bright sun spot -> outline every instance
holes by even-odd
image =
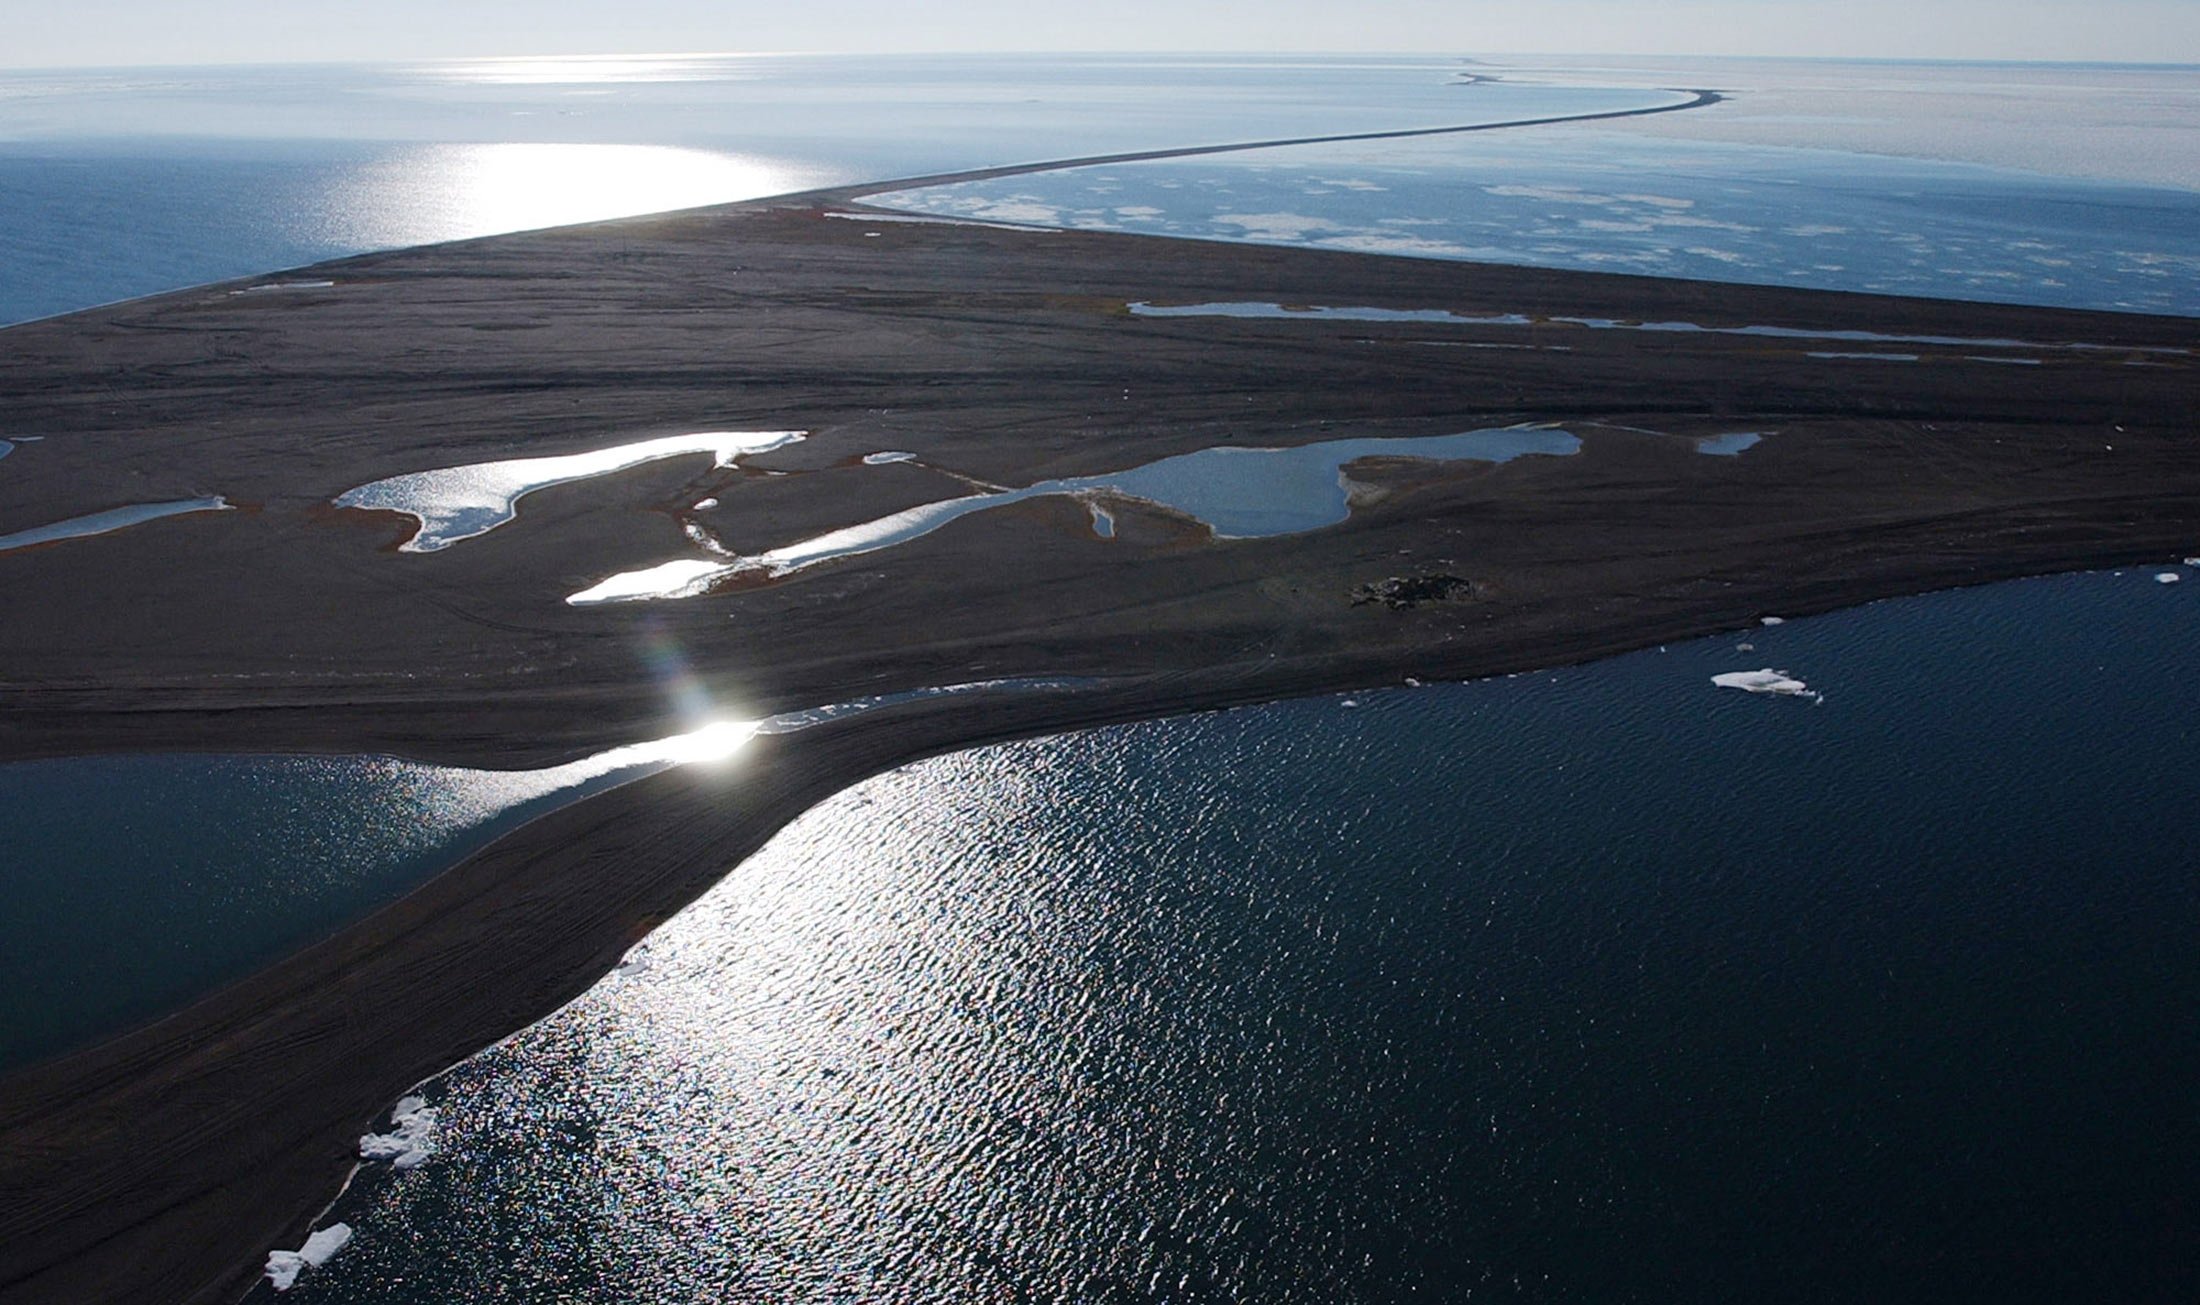
[[[753,721],[719,721],[692,732],[668,739],[651,746],[662,751],[664,759],[675,764],[694,764],[728,760],[741,750],[758,731],[758,723]]]
[[[578,85],[671,82],[698,80],[724,81],[741,77],[741,64],[758,56],[691,54],[513,57],[431,64],[421,70],[430,76],[464,84],[501,85]]]
[[[369,168],[335,194],[325,222],[357,244],[380,247],[421,244],[746,200],[801,189],[814,180],[804,169],[759,158],[703,150],[657,146],[509,143],[464,145],[424,145]]]

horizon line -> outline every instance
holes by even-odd
[[[1378,58],[1470,63],[1521,60],[1693,60],[1727,62],[1777,62],[2184,70],[2200,68],[2200,60],[2076,59],[1902,55],[1461,49],[1451,52],[1368,49],[1341,50],[1161,49],[1029,49],[839,50],[713,50],[559,53],[446,54],[345,59],[299,58],[188,60],[165,62],[0,64],[0,74],[202,69],[364,67],[485,63],[526,63],[702,60],[1020,58],[1166,59],[1220,58],[1276,60]]]

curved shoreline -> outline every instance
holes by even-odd
[[[413,245],[394,246],[149,292],[0,324],[0,332],[163,299],[170,296],[294,276],[353,259],[381,254],[452,247],[514,235],[650,220],[773,202],[851,202],[862,197],[918,187],[980,181],[1078,168],[1304,145],[1434,136],[1654,115],[1711,106],[1730,97],[1717,90],[1671,88],[1693,98],[1675,104],[1508,121],[1164,148],[966,169],[885,181],[859,182],[751,197],[685,208],[624,215],[558,227],[524,228]]]
[[[73,477],[162,475],[180,447],[271,503],[169,551],[116,539],[0,562],[0,586],[49,615],[41,630],[0,632],[0,757],[178,746],[377,750],[511,766],[650,732],[671,710],[633,644],[673,635],[719,698],[770,707],[956,678],[1124,672],[1124,683],[1061,701],[919,704],[758,743],[734,788],[671,772],[545,815],[376,915],[160,1023],[0,1082],[0,1300],[225,1299],[251,1283],[266,1247],[294,1244],[348,1167],[358,1132],[404,1089],[567,1000],[790,819],[847,783],[923,756],[1018,736],[1388,682],[1534,669],[1921,589],[2178,555],[2200,537],[2200,469],[2191,464],[2193,366],[2127,371],[2113,350],[2036,369],[1984,369],[1955,358],[1852,377],[1775,340],[1581,331],[1578,353],[1431,359],[1417,324],[1142,321],[1120,306],[1158,291],[1357,302],[1993,335],[2058,332],[2141,350],[2184,335],[2178,321],[1612,277],[1060,233],[906,226],[870,241],[789,199],[366,257],[331,265],[356,291],[214,300],[182,293],[10,334],[22,358],[0,411],[77,432],[0,493],[66,498]],[[388,526],[313,515],[321,493],[401,469],[425,446],[507,449],[574,427],[573,406],[598,425],[687,419],[693,409],[820,414],[813,449],[738,487],[754,529],[791,536],[931,491],[914,468],[834,469],[886,430],[971,474],[1039,476],[1261,432],[1310,443],[1326,428],[1426,430],[1496,414],[1637,423],[1653,434],[1594,433],[1578,458],[1451,475],[1377,469],[1381,503],[1330,531],[1245,545],[1206,543],[1157,513],[1125,513],[1109,544],[1045,509],[956,524],[884,563],[840,566],[681,612],[546,611],[570,572],[664,547],[658,503],[691,501],[688,471],[642,469],[592,487],[549,490],[508,529],[429,559],[379,553]],[[1353,585],[1421,567],[1458,567],[1488,596],[1402,612],[1348,605]],[[1692,435],[1748,422],[1782,431],[1740,460],[1699,457]],[[107,370],[126,360],[139,380],[119,391]]]
[[[12,1255],[47,1261],[26,1275],[19,1260],[0,1284],[0,1302],[139,1298],[200,1302],[233,1300],[257,1284],[265,1248],[297,1244],[341,1195],[358,1166],[357,1139],[396,1097],[581,996],[630,949],[810,808],[864,779],[928,757],[1024,738],[1398,682],[1371,669],[1336,667],[1279,678],[1217,671],[1061,699],[919,704],[798,734],[758,737],[729,772],[680,767],[622,785],[542,815],[370,916],[149,1026],[5,1077],[0,1095],[0,1223]],[[1667,643],[1755,626],[1708,615],[1658,628],[1586,634],[1542,657],[1526,649],[1456,679],[1481,678],[1589,662]],[[1781,606],[1798,617],[1925,591],[1899,582],[1847,594],[1821,608]],[[605,857],[646,845],[652,866],[606,892]],[[369,1009],[405,1010],[362,1045],[355,1034]],[[479,996],[463,1007],[443,1001],[456,964]],[[147,1168],[167,1174],[156,1209],[140,1195]],[[195,1257],[176,1253],[179,1236],[218,1245]],[[177,1114],[201,1124],[182,1138],[160,1127]],[[70,1143],[86,1124],[103,1136],[95,1146]],[[265,1109],[240,1116],[237,1101],[260,1101]]]

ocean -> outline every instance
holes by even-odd
[[[2191,842],[2195,588],[2163,565],[1926,595],[1534,675],[1288,702],[979,749],[881,775],[812,810],[576,1003],[425,1086],[434,1153],[403,1171],[371,1163],[331,1210],[357,1237],[291,1292],[309,1301],[1182,1300],[2181,1299],[2200,1289],[2193,1084],[2200,1081]],[[2190,70],[1768,62],[1504,67],[1426,59],[691,59],[479,61],[464,65],[0,74],[0,323],[355,252],[869,179],[1140,148],[1597,112],[1661,102],[1661,87],[1730,87],[1732,103],[1662,118],[1051,173],[896,197],[919,212],[1442,257],[2193,315],[2200,312],[2200,142]],[[372,905],[502,826],[441,772],[396,761],[129,758],[0,767],[15,842],[6,863],[18,937],[60,918],[92,938],[136,875],[147,919],[195,903],[209,931],[303,938]],[[68,965],[93,967],[91,944],[21,952],[11,1056],[67,1045]],[[129,1020],[215,980],[177,960],[107,988]],[[1824,699],[1737,693],[1712,675],[1782,669]],[[197,863],[127,857],[188,841]]]
[[[2055,577],[1905,599],[1540,674],[1295,701],[982,748],[881,775],[814,809],[648,941],[621,975],[429,1086],[437,1154],[405,1173],[372,1163],[326,1217],[359,1229],[352,1248],[293,1292],[299,1301],[1170,1301],[2175,1299],[2200,1282],[2183,1210],[2200,1194],[2200,1024],[2192,838],[2200,702],[2189,692],[2200,592],[2134,571]],[[1772,665],[1805,680],[1823,702],[1715,688],[1711,675]]]

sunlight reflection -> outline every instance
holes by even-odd
[[[430,76],[461,83],[484,85],[542,85],[746,80],[756,76],[741,66],[760,56],[715,54],[681,54],[673,55],[626,55],[511,57],[433,64],[422,70]]]
[[[418,146],[361,170],[357,177],[334,191],[321,225],[343,241],[366,246],[404,246],[732,202],[801,189],[816,180],[812,169],[763,158],[692,149],[654,146],[508,143]]]

